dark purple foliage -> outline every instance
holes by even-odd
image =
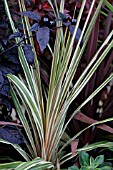
[[[67,27],[71,25],[71,22],[63,22],[63,24],[62,22],[63,26]]]
[[[7,51],[6,55],[8,60],[9,61],[15,64],[20,65],[20,63],[19,59],[17,55],[17,51],[15,54],[10,52],[11,51]]]
[[[9,40],[14,39],[20,37],[20,38],[23,37],[23,33],[19,32],[17,32],[13,33],[11,36],[10,34]]]
[[[50,29],[47,27],[43,27],[39,28],[36,34],[36,37],[37,41],[39,44],[41,51],[43,52],[47,45],[49,41],[50,36],[49,38],[50,35]]]
[[[8,96],[1,95],[2,102],[2,106],[3,104],[8,110],[9,111],[11,112],[12,110],[12,106],[11,101],[8,97]],[[7,113],[8,112],[4,113],[7,114]],[[9,89],[9,86],[8,87]]]
[[[31,19],[38,21],[40,21],[40,17],[37,13],[30,11],[25,11],[20,13],[23,14],[21,15],[27,16]]]
[[[11,74],[16,74],[22,71],[22,70],[18,56],[17,47],[14,48],[5,52],[3,56],[3,54],[1,54],[0,71],[0,98],[2,105],[6,106],[9,111],[11,111],[12,107],[12,106],[9,96],[10,86],[9,82],[7,78],[7,74],[13,73]]]
[[[33,64],[34,60],[34,54],[32,50],[32,46],[28,44],[24,44],[23,48],[25,56],[29,64]]]
[[[8,29],[8,24],[4,21],[0,21],[0,27],[4,29]]]
[[[7,125],[8,126],[1,127],[0,130],[0,138],[2,138],[2,139],[14,144],[21,144],[25,143],[25,142],[21,133],[19,129],[15,126]]]
[[[7,45],[8,40],[4,38],[2,41],[4,45]]]
[[[1,70],[0,72],[0,90],[2,88],[4,81],[3,75]]]
[[[11,64],[3,64],[5,65],[1,64],[0,66],[0,70],[1,70],[3,75],[4,75],[6,78],[7,74],[11,73],[14,74],[15,73],[14,69],[16,69],[16,66],[12,65],[12,69],[10,65]],[[14,68],[13,69],[13,67],[14,67]]]
[[[8,79],[6,78],[2,87],[0,90],[0,94],[6,96],[10,95],[9,94],[10,86]]]
[[[40,23],[36,23],[32,25],[30,29],[30,31],[37,31],[40,25],[38,24]]]
[[[81,31],[82,32],[80,28],[78,28],[77,31],[75,38],[76,42],[77,40],[78,42],[81,35]],[[73,35],[75,28],[75,26],[74,25],[70,25],[69,29],[72,35]],[[83,43],[83,37],[80,44],[81,46]]]
[[[25,2],[28,6],[29,5],[31,4],[30,1],[30,0],[25,0]]]

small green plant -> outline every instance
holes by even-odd
[[[80,169],[76,166],[69,167],[68,170],[111,170],[113,169],[111,163],[107,162],[104,162],[104,155],[100,155],[95,158],[95,160],[91,155],[89,158],[89,154],[83,151],[81,152],[80,153],[79,157],[80,167],[81,165]]]

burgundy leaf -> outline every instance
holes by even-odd
[[[86,63],[88,64],[89,63],[96,52],[97,50],[98,42],[99,28],[100,19],[98,15],[98,17],[97,20],[94,26],[92,31],[88,42],[86,54],[87,58]]]
[[[104,77],[107,73],[108,75],[108,71],[110,68],[110,66],[113,60],[113,50],[109,57],[105,66],[104,71]]]
[[[31,26],[30,31],[37,31],[39,27],[39,23],[36,23]]]
[[[106,39],[110,31],[110,29],[112,22],[112,15],[113,15],[112,11],[109,10],[108,13],[106,20],[105,30],[104,35],[104,39]],[[113,6],[113,2],[112,0],[112,4]]]
[[[79,139],[76,139],[72,141],[71,144],[71,149],[72,155],[75,155],[76,150],[78,145]]]
[[[87,116],[80,112],[78,112],[74,117],[75,119],[88,124],[92,124],[98,122],[98,121],[91,118]],[[113,128],[112,128],[107,125],[105,125],[104,123],[100,125],[95,125],[96,127],[103,130],[113,134]]]
[[[27,16],[31,19],[38,21],[40,21],[40,17],[37,13],[30,11],[25,11],[20,13],[23,14],[21,15]]]
[[[41,75],[43,79],[47,86],[49,85],[49,78],[45,73],[45,72],[41,67],[40,69]]]
[[[37,41],[39,44],[41,51],[43,52],[47,45],[49,41],[50,29],[47,27],[41,27],[40,29],[39,27],[37,34],[36,32],[36,37]]]
[[[10,35],[9,40],[12,39],[19,37],[22,37],[23,35],[23,33],[19,32],[15,32],[14,34]]]
[[[4,121],[0,121],[0,125],[3,125],[1,126],[6,125],[10,125],[14,126],[23,127],[23,126],[17,123],[9,122]]]

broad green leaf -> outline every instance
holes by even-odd
[[[95,166],[95,161],[93,157],[91,155],[90,160],[90,165],[93,169]]]
[[[71,152],[67,154],[66,154],[60,159],[60,163],[61,165],[67,161],[71,160],[72,159],[78,155],[79,155],[80,152],[85,151],[85,152],[90,151],[97,148],[108,148],[106,149],[113,147],[113,142],[101,141],[102,142],[98,142],[91,144],[90,144],[81,148],[77,149],[75,155],[73,155],[73,157]]]
[[[95,159],[95,165],[98,166],[104,162],[104,155],[99,155],[101,156],[97,156]]]
[[[83,151],[81,152],[80,153],[79,158],[80,158],[79,162],[80,160],[80,165],[83,166],[89,166],[89,157],[88,153],[87,153]]]

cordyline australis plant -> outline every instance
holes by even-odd
[[[29,65],[27,61],[21,45],[21,43],[18,49],[19,58],[26,78],[19,76],[19,78],[9,73],[8,77],[11,83],[11,88],[10,92],[17,111],[19,117],[26,133],[26,145],[28,149],[28,154],[19,146],[11,143],[4,140],[0,139],[0,142],[11,145],[22,155],[26,162],[14,162],[0,165],[0,168],[5,169],[9,169],[13,168],[17,170],[34,169],[60,169],[60,165],[61,165],[68,160],[74,157],[82,150],[86,151],[91,150],[98,147],[112,147],[112,142],[103,142],[92,144],[76,150],[75,154],[69,153],[67,155],[63,155],[63,149],[75,139],[84,131],[92,126],[109,121],[113,120],[113,118],[97,122],[89,126],[81,131],[68,141],[62,146],[60,144],[63,135],[69,123],[75,114],[102,89],[113,77],[112,73],[89,97],[74,111],[72,115],[67,122],[65,122],[66,114],[68,109],[70,105],[75,99],[85,86],[95,71],[113,46],[113,41],[111,38],[113,35],[113,31],[111,32],[96,53],[77,81],[73,86],[70,91],[70,88],[73,78],[78,66],[88,41],[90,34],[98,16],[100,10],[104,0],[100,0],[91,21],[89,23],[90,16],[95,3],[95,0],[92,1],[90,9],[82,30],[82,32],[76,47],[73,53],[73,47],[74,41],[81,19],[83,12],[85,6],[86,0],[83,0],[77,20],[76,26],[72,37],[66,28],[65,32],[62,27],[62,22],[60,21],[57,22],[57,27],[59,27],[56,32],[56,37],[54,46],[54,50],[52,50],[51,45],[47,44],[53,58],[52,63],[50,78],[49,87],[48,91],[46,95],[46,102],[44,102],[45,95],[43,96],[41,81],[40,77],[39,62],[38,62],[34,46],[33,38],[28,39],[30,43],[33,48],[35,58],[33,66]],[[61,1],[59,9],[58,8],[56,2],[54,7],[50,0],[48,1],[51,5],[56,17],[59,18],[59,10],[62,14],[64,11],[64,1],[62,0]],[[11,17],[8,5],[6,0],[4,0],[5,9],[9,19],[13,32],[17,32],[15,26]],[[29,21],[27,17],[23,17],[24,30],[27,35],[31,36],[30,27]],[[24,3],[22,0],[18,0],[20,7],[20,12],[26,11]],[[23,113],[22,108],[20,103],[20,99],[23,106],[25,107],[26,113],[27,114]],[[20,38],[16,38],[16,44],[22,39]],[[80,49],[80,45],[82,38],[84,41],[82,46]],[[99,59],[98,56],[103,49],[103,51]]]

